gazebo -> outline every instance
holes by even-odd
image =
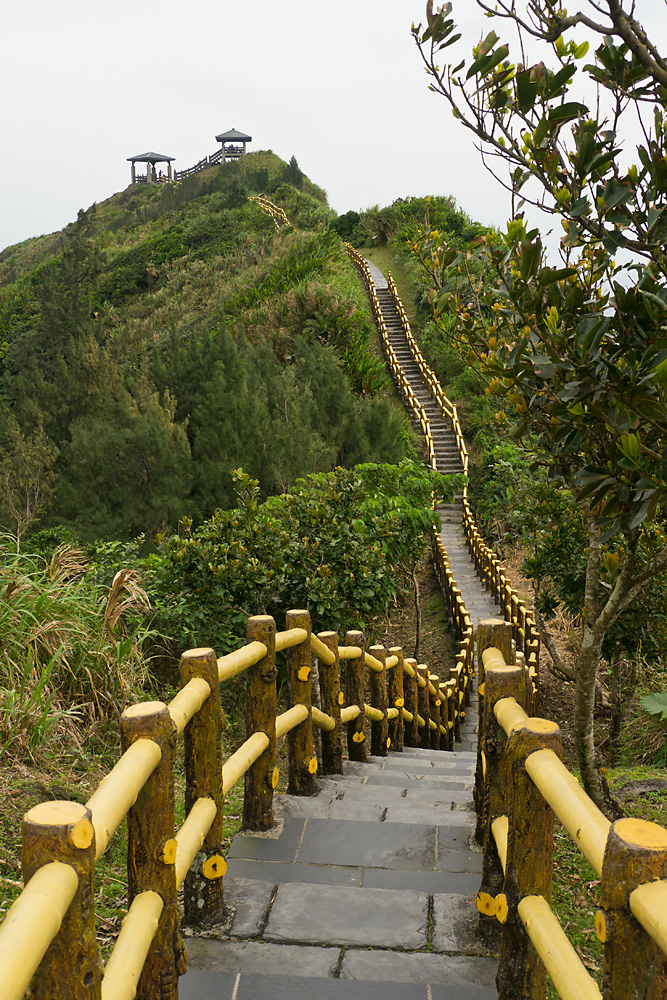
[[[155,167],[157,163],[167,162],[167,180],[172,181],[172,168],[171,163],[176,158],[152,152],[148,152],[133,157],[127,158],[131,165],[131,172],[132,184],[139,183],[157,183],[159,179],[156,173]],[[136,162],[147,164],[147,171],[146,175],[137,175],[135,167]]]
[[[222,144],[222,161],[235,160],[246,153],[246,147],[247,143],[252,141],[252,137],[235,129],[232,129],[216,136],[216,140]]]

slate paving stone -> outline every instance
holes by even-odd
[[[270,883],[273,886],[290,882],[298,882],[325,885],[361,885],[363,870],[359,868],[316,865],[294,864],[266,861],[249,860],[236,858],[229,860],[225,884],[225,896],[227,900],[227,880],[229,876],[244,879],[252,879]]]
[[[386,822],[397,823],[410,823],[437,824],[443,821],[452,826],[459,826],[463,828],[472,828],[475,822],[475,817],[467,811],[453,811],[450,804],[446,807],[441,805],[427,806],[411,804],[406,802],[401,805],[397,804],[388,806],[385,815]]]
[[[273,895],[275,883],[270,885],[265,882],[245,877],[229,877],[229,867],[225,877],[224,890],[225,909],[234,911],[230,933],[236,936],[252,937],[258,934],[265,920],[269,904]]]
[[[277,838],[268,837],[247,833],[239,834],[233,839],[228,852],[228,858],[239,857],[249,859],[266,860],[286,862],[293,862],[301,839],[306,820],[301,818],[285,819],[283,830]]]
[[[301,863],[344,865],[356,867],[377,867],[416,870],[427,870],[435,868],[435,827],[404,823],[398,824],[376,823],[314,819],[307,822],[297,859]]]
[[[442,894],[434,896],[433,905],[433,947],[436,952],[465,952],[469,954],[484,954],[488,952],[478,934],[479,915],[474,902],[470,897],[460,894]]]
[[[434,986],[430,991],[430,1000],[497,1000],[498,996],[497,990],[474,986],[463,986],[458,985],[450,985]]]
[[[239,987],[235,1000],[321,1000],[381,1000],[427,1000],[428,995],[426,986],[418,984],[396,984],[364,982],[363,986],[353,981],[336,979],[311,981],[304,979],[295,982],[286,977],[241,975]],[[470,1000],[478,1000],[471,995]]]
[[[194,970],[179,979],[179,1000],[233,1000],[236,983],[239,977],[237,973],[212,972],[208,970]]]
[[[284,797],[285,800],[277,800],[274,809],[274,814],[285,818],[290,817],[297,817],[327,819],[343,819],[347,818],[371,822],[379,820],[384,807],[382,803],[371,798],[360,796],[355,800],[348,793],[344,793],[344,799],[339,799],[333,794],[322,793],[312,798]],[[365,790],[367,785],[357,786]]]
[[[480,886],[480,878],[479,873],[436,871],[397,871],[390,869],[368,868],[363,870],[363,880],[362,884],[364,888],[399,889],[411,889],[430,894],[445,893],[462,893],[474,898]]]
[[[254,973],[269,976],[278,970],[287,975],[297,977],[316,977],[325,979],[334,975],[340,958],[340,948],[285,945],[256,941],[217,940],[210,938],[186,938],[189,970],[205,970],[217,973]],[[190,971],[178,983],[187,982]]]
[[[411,890],[399,891],[376,889],[363,889],[336,886],[330,887],[324,896],[320,887],[311,885],[288,884],[278,888],[264,933],[265,939],[273,941],[324,942],[331,944],[373,947],[417,949],[427,945],[428,895]]]
[[[496,959],[461,956],[449,956],[426,953],[413,954],[378,950],[373,951],[349,949],[345,953],[339,977],[360,980],[389,980],[397,982],[425,982],[432,985],[451,984],[464,984],[491,989],[495,997],[495,980],[497,965]]]
[[[381,771],[369,777],[368,782],[363,787],[369,785],[392,786],[401,788],[408,787],[429,787],[440,790],[449,789],[455,783],[454,779],[450,778],[428,776],[428,781],[425,777],[409,776],[405,773]],[[466,780],[466,776],[461,771],[461,775],[456,777],[456,786],[460,789],[460,779]],[[475,780],[469,776],[466,783],[472,788]]]

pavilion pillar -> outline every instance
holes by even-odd
[[[172,164],[170,160],[168,163],[168,181],[172,181],[173,177],[172,166]]]
[[[134,184],[136,183],[136,172],[135,163],[133,160],[131,163],[131,183]]]

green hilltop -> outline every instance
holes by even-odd
[[[40,526],[65,525],[77,538],[127,538],[173,528],[184,515],[198,522],[235,502],[232,471],[239,466],[259,481],[262,497],[281,491],[301,475],[365,461],[399,461],[412,448],[407,420],[390,386],[372,339],[373,331],[363,290],[332,226],[336,217],[323,192],[302,173],[294,157],[289,163],[264,150],[189,177],[179,184],[133,185],[83,212],[64,231],[26,241],[0,252],[0,457],[5,471],[0,486],[0,524],[20,536]],[[263,193],[285,210],[292,225],[280,229],[251,197]]]

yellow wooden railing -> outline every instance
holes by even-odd
[[[25,887],[0,926],[0,1000],[19,1000],[31,983],[35,998],[129,1000],[137,993],[169,1000],[178,996],[178,976],[185,971],[186,955],[179,929],[178,890],[183,886],[185,918],[190,925],[204,925],[222,919],[225,863],[221,850],[224,798],[244,775],[243,827],[259,831],[273,826],[273,793],[279,777],[275,768],[276,739],[287,735],[289,743],[289,792],[312,795],[319,763],[313,751],[313,725],[322,731],[322,772],[342,772],[342,726],[346,729],[349,759],[364,761],[368,752],[382,756],[405,745],[452,749],[460,710],[469,694],[467,673],[454,670],[446,680],[431,673],[426,665],[404,657],[401,647],[366,646],[362,632],[348,632],[343,645],[334,631],[313,636],[307,611],[287,612],[286,631],[277,632],[273,617],[257,616],[248,619],[247,644],[219,659],[211,649],[191,649],[180,659],[181,690],[169,704],[148,701],[126,709],[120,720],[123,755],[84,806],[74,802],[45,802],[34,807],[24,817],[22,858]],[[111,956],[103,968],[95,933],[94,886],[95,866],[126,816],[128,828],[128,911]],[[247,740],[223,763],[221,685],[247,671]],[[184,735],[185,821],[175,830],[174,772],[176,742]],[[277,714],[276,655],[286,656],[290,704],[286,711]],[[318,664],[322,707],[311,705],[311,677],[315,659]]]
[[[555,723],[531,716],[531,683],[524,664],[517,664],[505,654],[512,648],[510,624],[482,624],[478,631],[478,649],[482,649],[480,675],[479,771],[482,776],[480,827],[484,848],[482,885],[476,901],[483,923],[500,924],[499,1000],[545,997],[547,972],[562,1000],[635,1000],[667,996],[667,831],[656,824],[626,817],[610,824],[561,761],[560,731]],[[595,917],[595,932],[603,945],[602,993],[582,962],[551,909],[554,821],[557,817],[600,879],[599,908]]]
[[[277,206],[263,194],[255,196],[249,196],[248,200],[256,202],[261,209],[273,218],[276,229],[279,230],[284,226],[289,226],[290,222],[285,212],[281,207]]]

